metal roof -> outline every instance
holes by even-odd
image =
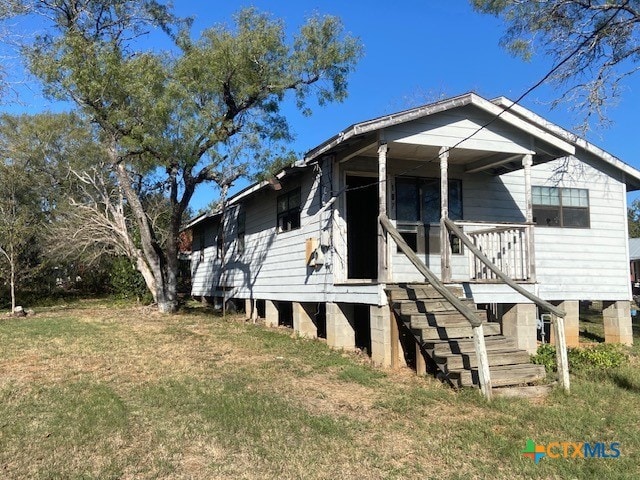
[[[629,241],[629,256],[630,260],[639,260],[640,258],[640,238],[630,238]]]

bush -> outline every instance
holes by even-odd
[[[129,259],[125,257],[116,257],[113,261],[110,267],[109,275],[112,292],[115,296],[122,298],[142,300],[146,303],[150,303],[152,297],[140,272],[134,267]]]
[[[594,346],[581,348],[569,348],[567,351],[569,366],[571,370],[582,370],[591,369],[604,370],[619,367],[628,361],[628,354],[620,344],[612,344],[602,343]],[[533,363],[544,365],[547,372],[557,371],[556,356],[556,351],[555,346],[548,344],[543,344],[538,349],[536,355],[532,356]]]

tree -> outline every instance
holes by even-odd
[[[189,23],[173,16],[167,7],[154,0],[33,0],[29,5],[30,12],[49,20],[51,30],[23,49],[30,71],[42,80],[49,95],[74,101],[88,117],[99,126],[107,146],[107,164],[135,220],[141,246],[131,254],[162,312],[173,312],[177,307],[178,235],[184,213],[197,186],[205,182],[213,182],[223,188],[248,171],[252,163],[262,159],[276,157],[291,136],[288,124],[280,109],[288,91],[293,93],[298,107],[309,114],[308,98],[314,95],[319,104],[343,100],[347,93],[347,77],[360,54],[359,42],[344,33],[336,17],[313,17],[304,24],[291,42],[287,42],[283,23],[253,9],[242,10],[235,17],[234,28],[219,25],[206,30],[198,40],[192,40],[188,31]],[[169,217],[166,242],[162,244],[145,208],[144,196],[160,192],[168,199]],[[138,39],[151,27],[159,27],[175,41],[175,48],[160,53],[141,49]]]
[[[502,42],[511,52],[528,60],[537,48],[543,49],[554,61],[558,67],[549,78],[561,87],[561,92],[553,105],[563,101],[585,118],[581,128],[586,129],[592,116],[596,115],[601,124],[607,124],[606,108],[617,100],[620,96],[624,79],[637,71],[640,58],[640,0],[472,0],[473,7],[478,11],[499,16],[507,23],[507,30]]]
[[[640,238],[640,199],[635,199],[629,207],[628,210],[628,228],[629,238]]]
[[[0,149],[2,156],[0,163],[0,273],[11,287],[12,307],[15,307],[16,289],[28,279],[33,283],[43,279],[42,274],[60,258],[54,255],[56,250],[68,251],[71,237],[58,229],[59,220],[65,218],[69,198],[78,198],[81,191],[70,172],[94,164],[104,157],[103,151],[90,125],[73,114],[56,114],[45,113],[37,115],[0,115]]]

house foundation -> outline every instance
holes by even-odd
[[[502,332],[504,336],[515,339],[519,349],[525,350],[531,354],[535,354],[537,350],[537,309],[534,303],[529,304],[520,303],[516,304],[501,304],[501,314]]]
[[[353,323],[353,305],[340,303],[326,303],[326,331],[327,343],[330,347],[338,349],[353,350],[355,347],[355,331]]]
[[[317,304],[293,302],[292,308],[293,312],[293,327],[295,332],[302,337],[309,338],[317,338],[318,336],[317,326],[314,322],[314,318]]]
[[[246,319],[252,321],[250,322],[256,323],[259,317],[258,313],[257,302],[255,299],[245,299],[245,309]]]
[[[564,325],[566,344],[567,347],[579,347],[579,301],[570,301],[551,302],[565,312],[566,316],[564,318]],[[555,345],[555,330],[552,326],[550,330],[550,336],[549,343]]]
[[[371,358],[374,364],[384,367],[390,367],[392,364],[391,329],[391,323],[392,319],[390,310],[388,306],[384,306],[380,307],[373,305],[370,308],[371,356]]]
[[[279,311],[276,302],[269,300],[265,300],[265,326],[272,327],[277,327],[279,324]]]
[[[628,345],[633,345],[632,320],[630,310],[630,301],[605,301],[603,304],[603,314],[605,338],[605,343],[620,343]]]

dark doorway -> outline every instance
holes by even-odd
[[[376,279],[378,266],[377,241],[378,193],[378,185],[375,177],[346,176],[348,189],[357,189],[347,191],[346,199],[347,205],[347,238],[348,260],[348,279]]]

